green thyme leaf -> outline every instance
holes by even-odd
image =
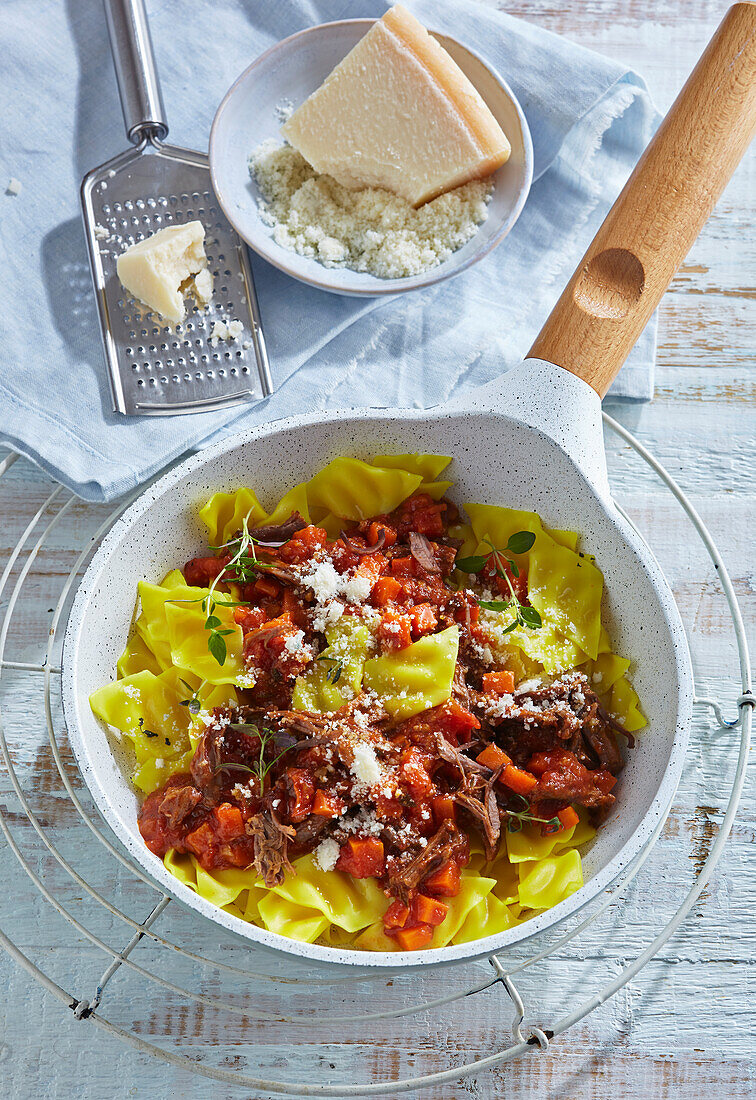
[[[215,773],[225,769],[236,769],[245,771],[257,778],[260,796],[262,795],[266,776],[271,769],[293,746],[287,746],[270,761],[265,758],[266,751],[277,731],[271,728],[257,726],[253,723],[231,723],[229,728],[258,736],[260,745],[258,757],[252,766],[233,762],[218,765],[215,769]]]
[[[209,630],[213,630],[220,626],[221,626],[221,619],[214,615],[210,615],[206,620],[205,624],[205,628]]]
[[[520,531],[513,534],[507,543],[506,550],[513,554],[521,555],[529,551],[532,547],[535,541],[535,534],[529,531]]]
[[[466,557],[455,559],[455,567],[464,572],[472,574],[479,572],[485,565],[488,559],[489,555],[475,555]]]
[[[220,633],[216,631],[212,631],[208,638],[208,649],[210,653],[221,667],[225,664],[227,653],[226,643]]]
[[[538,611],[531,606],[520,605],[519,610],[519,615],[524,624],[533,629],[542,627],[542,620]]]
[[[481,608],[492,611],[499,612],[504,611],[511,606],[511,600],[507,601],[489,601],[477,600],[478,604]]]

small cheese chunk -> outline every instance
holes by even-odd
[[[117,258],[117,272],[120,282],[129,293],[169,322],[178,323],[185,319],[184,293],[193,292],[203,305],[210,300],[212,293],[212,279],[207,268],[207,259],[204,249],[204,226],[196,220],[185,224],[169,226],[133,245]]]
[[[510,144],[485,102],[449,55],[410,13],[397,4],[384,15],[282,127],[282,134],[320,174],[328,174],[347,188],[380,187],[401,196],[416,207],[470,180],[487,177],[510,157]]]

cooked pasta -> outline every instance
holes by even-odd
[[[461,511],[447,498],[449,457],[415,454],[335,459],[309,481],[293,488],[268,513],[250,487],[214,494],[199,512],[208,534],[208,552],[157,582],[138,584],[139,613],[114,679],[91,696],[93,712],[134,748],[134,784],[146,796],[138,818],[145,842],[179,881],[233,916],[289,938],[360,950],[399,951],[469,942],[504,931],[563,901],[582,886],[581,852],[616,799],[612,792],[634,732],[646,724],[628,677],[630,661],[613,653],[601,619],[602,575],[575,532],[546,529],[536,513],[470,502]]]

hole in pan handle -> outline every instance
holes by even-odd
[[[581,378],[603,397],[709,216],[756,131],[756,3],[733,4],[630,177],[531,348],[529,357],[553,362]]]

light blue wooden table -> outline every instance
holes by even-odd
[[[263,968],[280,977],[286,964],[240,947],[171,903],[153,927],[158,935],[218,960],[222,969],[209,968],[143,940],[132,960],[165,984],[122,966],[105,991],[100,1011],[138,1039],[237,1074],[338,1086],[417,1075],[489,1055],[508,1044],[512,1010],[501,985],[443,1008],[388,1020],[333,1025],[325,1016],[354,1016],[431,1000],[490,979],[487,965],[355,988],[306,982],[286,986],[236,977],[222,967]],[[726,854],[687,923],[638,978],[541,1054],[537,1052],[456,1085],[437,1085],[423,1094],[434,1099],[465,1096],[578,1100],[751,1096],[754,1090],[756,1016],[755,977],[754,780],[752,774]],[[656,400],[652,405],[610,408],[676,476],[719,541],[750,628],[754,617],[754,307],[756,159],[751,155],[737,174],[662,305]],[[719,825],[734,767],[734,734],[716,730],[709,713],[698,711],[687,770],[665,829],[646,867],[597,924],[546,962],[517,977],[534,1023],[544,1027],[616,976],[673,914],[705,859]],[[266,1091],[213,1082],[134,1050],[57,1001],[4,954],[0,954],[0,1081],[12,1100],[104,1100],[111,1097],[263,1097]],[[122,920],[95,903],[44,847],[51,837],[65,859],[116,908],[141,923],[159,897],[106,854],[76,813],[59,778],[46,734],[42,677],[34,672],[5,671],[0,686],[0,703],[18,777],[39,820],[39,835],[23,813],[6,771],[0,765],[0,802],[18,848],[42,887],[93,935],[120,952],[132,934]],[[732,704],[738,693],[733,635],[713,567],[678,506],[623,442],[607,437],[613,491],[653,546],[673,586],[691,639],[700,691]],[[612,55],[644,73],[660,108],[666,109],[727,5],[711,0],[566,0],[557,10],[544,0],[515,0],[506,9]],[[54,910],[4,842],[0,847],[0,924],[35,964],[78,999],[91,1001],[108,958]],[[61,585],[89,534],[109,511],[74,501],[49,536],[24,586],[6,643],[8,659],[38,664]],[[52,487],[48,478],[21,459],[0,480],[0,568]],[[78,791],[75,769],[62,734],[64,765]],[[233,1010],[243,1004],[274,1019],[252,1019]],[[299,1025],[275,1021],[294,1012],[304,1020]],[[53,691],[52,718],[60,733],[59,707]],[[170,989],[185,985],[194,997]]]

